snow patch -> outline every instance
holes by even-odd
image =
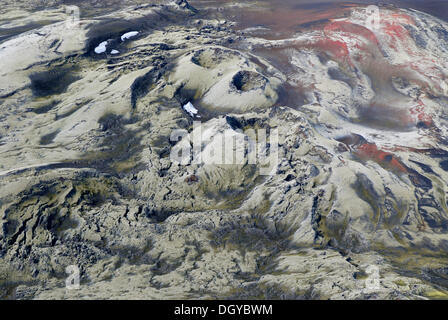
[[[136,36],[137,35],[140,33],[137,31],[131,31],[126,33],[121,36],[121,40],[124,41]]]
[[[191,117],[193,117],[198,114],[198,110],[195,108],[191,102],[189,102],[183,106],[183,108],[186,112],[190,114]]]
[[[106,49],[108,42],[106,41],[102,42],[94,49],[94,50],[96,54],[100,54],[106,52]]]

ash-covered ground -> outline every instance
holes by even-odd
[[[281,5],[272,1],[64,1],[0,1],[0,294],[1,299],[444,299],[448,297],[448,185],[448,24],[444,21],[442,1],[429,1],[426,8],[417,2],[395,1],[393,5],[368,7],[369,3],[286,1]],[[68,271],[79,270],[79,288],[67,286]],[[177,157],[187,149],[188,157]]]

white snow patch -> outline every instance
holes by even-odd
[[[94,50],[96,54],[100,54],[106,52],[106,49],[108,42],[106,41],[102,42],[94,49]]]
[[[137,31],[131,31],[126,33],[121,36],[121,40],[124,41],[136,36],[137,35],[140,33]]]
[[[119,51],[114,49],[114,50],[111,51],[111,54],[114,55],[121,53]]]
[[[183,108],[186,112],[190,114],[191,117],[193,117],[198,114],[198,110],[195,108],[191,102],[189,102],[183,106]]]

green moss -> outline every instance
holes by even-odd
[[[46,145],[51,144],[57,135],[59,134],[60,130],[56,130],[52,132],[41,137],[40,141],[40,145]]]
[[[79,69],[74,65],[68,65],[66,66],[54,66],[44,71],[31,74],[29,77],[31,81],[31,89],[35,97],[45,97],[60,94],[66,91],[69,85],[76,81],[80,79],[75,72]]]
[[[381,208],[379,204],[381,200],[380,198],[373,189],[373,187],[367,184],[371,184],[370,180],[365,181],[360,175],[357,180],[352,187],[355,191],[358,196],[367,203],[369,204],[372,210],[369,214],[371,222],[377,227],[378,227],[380,221],[381,215]]]
[[[21,285],[31,285],[36,284],[36,280],[31,277],[31,272],[26,265],[24,266],[24,270],[20,271],[15,270],[9,267],[3,268],[4,266],[0,265],[0,300],[16,300],[16,288]]]
[[[407,285],[406,282],[405,282],[402,280],[397,280],[393,282],[395,283],[395,284],[399,286],[405,286]]]
[[[434,290],[432,291],[428,291],[424,293],[424,296],[430,299],[435,300],[448,300],[448,292],[439,290]]]
[[[219,204],[212,209],[223,210],[233,210],[239,208],[244,201],[253,189],[266,178],[257,175],[256,168],[255,166],[249,165],[249,166],[235,168],[233,169],[239,173],[235,174],[235,179],[231,176],[226,177],[227,181],[230,186],[225,183],[218,187],[212,182],[205,181],[199,185],[199,190],[206,197]],[[240,181],[241,177],[245,177],[245,181],[239,185],[234,181]],[[229,171],[229,175],[235,172]]]
[[[29,111],[36,113],[37,114],[43,114],[48,112],[58,105],[60,101],[54,100],[53,101],[42,104],[40,104]]]

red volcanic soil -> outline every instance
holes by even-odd
[[[408,130],[418,127],[430,128],[434,126],[434,122],[421,100],[414,101],[393,87],[393,79],[404,79],[407,83],[418,86],[431,96],[435,96],[441,91],[439,83],[445,77],[437,67],[436,62],[425,56],[417,47],[409,29],[416,24],[413,17],[394,9],[381,11],[380,30],[376,31],[345,19],[350,11],[359,4],[327,2],[323,3],[319,1],[312,3],[302,0],[293,1],[285,0],[281,5],[273,2],[261,2],[260,8],[238,8],[240,12],[238,30],[261,25],[270,29],[261,31],[256,35],[269,39],[292,39],[281,47],[267,49],[268,55],[281,63],[281,69],[288,70],[289,58],[283,55],[282,50],[289,47],[298,50],[306,49],[315,51],[339,63],[340,68],[350,72],[359,70],[369,78],[376,97],[361,112],[360,119],[366,126],[383,127],[388,128],[393,127],[399,130]],[[304,85],[297,80],[293,87],[297,89],[297,95],[305,95],[304,92],[313,90],[313,84]],[[293,34],[298,32],[309,32],[309,38],[303,37],[294,40]],[[405,55],[410,59],[390,59],[395,56]]]
[[[316,23],[344,16],[344,14],[349,12],[351,7],[356,6],[353,4],[330,4],[317,4],[314,6],[292,8],[294,7],[261,8],[258,10],[251,10],[245,11],[243,15],[239,17],[239,22],[236,29],[240,30],[256,26],[264,26],[271,29],[273,32],[268,32],[263,35],[266,39],[277,39],[289,36],[298,31],[303,26],[309,24]]]
[[[416,115],[419,123],[424,125],[427,129],[428,128],[433,126],[433,120],[431,116],[425,113],[425,107],[422,101],[419,101],[419,105],[411,109],[410,111],[412,115]]]
[[[367,160],[372,160],[385,167],[389,167],[393,170],[397,170],[403,173],[408,173],[408,170],[405,165],[403,165],[399,159],[395,157],[392,153],[386,152],[378,149],[376,145],[372,143],[366,143],[359,146],[354,152],[359,158]]]
[[[324,33],[326,34],[332,32],[342,32],[350,36],[357,36],[361,37],[378,46],[379,46],[379,42],[377,38],[373,32],[364,26],[344,21],[337,21],[327,24],[324,28]]]
[[[338,139],[339,141],[347,146],[351,146],[353,154],[359,159],[367,161],[373,161],[377,163],[387,170],[389,170],[397,174],[406,174],[415,186],[428,190],[432,188],[432,184],[431,180],[423,176],[413,169],[407,166],[396,156],[393,153],[382,150],[377,147],[375,143],[369,143],[361,136],[354,134]],[[435,157],[441,157],[446,156],[446,152],[434,149],[428,150],[411,150],[411,148],[404,148],[410,151],[428,153]],[[403,151],[398,146],[395,151]]]

